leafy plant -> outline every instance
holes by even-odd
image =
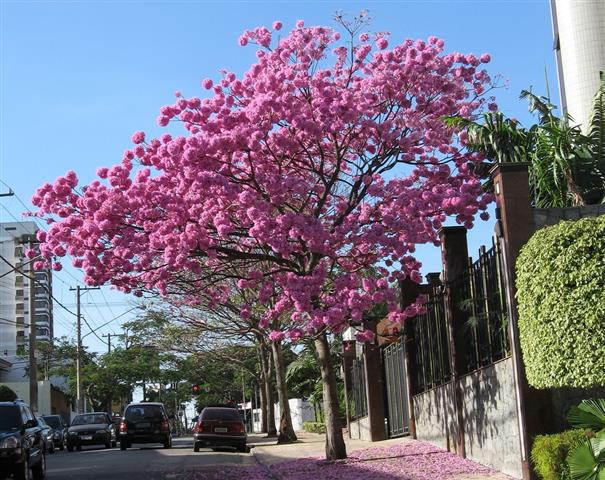
[[[516,264],[517,275],[516,279],[520,337],[523,356],[529,383],[536,388],[561,387],[591,387],[605,384],[605,356],[602,351],[605,340],[605,262],[605,216],[593,218],[586,218],[573,222],[569,221],[537,231],[522,249]]]
[[[568,422],[573,426],[577,428],[588,428],[595,432],[601,430],[605,429],[605,399],[586,399],[576,406],[572,406],[569,411],[567,417]]]
[[[558,117],[553,113],[556,108],[547,97],[538,96],[525,89],[519,96],[529,102],[529,112],[537,114],[537,123],[526,129],[516,120],[505,117],[501,112],[487,112],[482,117],[481,122],[457,117],[448,119],[449,124],[466,128],[469,149],[481,153],[492,163],[528,162],[530,187],[534,204],[538,208],[562,207],[605,202],[605,77],[601,74],[601,83],[594,100],[592,114],[584,134],[570,116]],[[487,177],[490,164],[484,164],[478,173]]]
[[[594,437],[585,441],[571,452],[567,458],[572,479],[577,480],[605,480],[605,399],[586,399],[576,406],[572,406],[567,417],[569,423],[578,428],[587,428],[594,432],[598,432]]]
[[[605,480],[605,431],[602,431],[593,438],[589,439],[572,451],[567,458],[567,462],[572,480]]]
[[[303,429],[308,432],[313,433],[317,433],[322,434],[326,433],[326,431],[325,424],[321,422],[304,422],[303,425]]]
[[[542,479],[547,480],[570,480],[572,479],[566,459],[569,453],[582,444],[587,439],[587,435],[591,435],[591,431],[586,431],[574,429],[555,434],[543,435],[538,435],[534,440],[531,451],[531,459],[535,470]]]

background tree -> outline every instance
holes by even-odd
[[[17,399],[17,394],[11,389],[8,386],[0,384],[0,402],[11,402]]]

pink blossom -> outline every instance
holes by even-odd
[[[367,42],[369,39],[369,34],[367,33],[363,33],[359,35],[359,38],[360,42]]]
[[[273,29],[277,31],[281,30],[282,26],[282,22],[278,21],[275,21],[273,24]]]
[[[355,333],[355,337],[358,342],[365,343],[373,342],[375,338],[375,335],[373,331],[369,330],[365,330]]]
[[[145,133],[141,131],[137,131],[139,132],[135,132],[132,137],[132,142],[135,144],[139,144],[144,142],[145,140]]]
[[[388,46],[388,41],[384,38],[379,38],[376,42],[377,47],[382,50],[386,49]]]
[[[177,96],[174,103],[160,107],[159,125],[173,127],[170,132],[148,140],[140,131],[132,137],[137,147],[128,150],[109,168],[99,168],[98,178],[80,188],[74,171],[40,187],[31,199],[38,215],[50,224],[47,236],[41,240],[39,268],[50,268],[59,256],[70,255],[73,264],[82,266],[87,284],[109,284],[126,293],[149,291],[163,295],[177,295],[183,304],[215,306],[234,303],[247,320],[272,331],[271,338],[293,340],[326,330],[339,333],[352,324],[357,325],[378,301],[387,305],[389,318],[399,324],[422,311],[421,301],[399,312],[395,283],[408,277],[420,282],[420,265],[413,255],[417,244],[435,244],[439,227],[449,221],[470,227],[494,197],[484,192],[474,167],[484,159],[466,150],[461,129],[449,126],[443,118],[460,114],[472,119],[486,100],[476,97],[491,86],[488,74],[477,75],[474,55],[442,52],[442,40],[404,41],[388,50],[387,33],[377,34],[374,55],[369,38],[351,47],[337,44],[335,31],[325,26],[307,28],[299,21],[297,27],[274,44],[271,31],[262,26],[244,32],[243,37],[261,47],[254,63],[241,75],[225,71],[217,85],[207,78],[200,85],[210,92],[202,98]],[[182,292],[182,278],[186,278],[192,291]],[[362,331],[359,338],[371,341],[371,332]]]
[[[296,28],[300,29],[304,27],[304,21],[302,20],[297,20],[295,24],[296,26]]]
[[[268,336],[268,337],[271,342],[275,342],[283,340],[284,336],[285,336],[284,332],[278,331],[271,331]]]
[[[488,63],[491,61],[491,57],[489,54],[485,53],[480,56],[480,61],[483,63]]]

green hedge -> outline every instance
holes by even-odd
[[[539,477],[545,480],[572,480],[566,460],[568,453],[576,447],[580,445],[590,436],[595,435],[589,430],[583,430],[575,429],[556,434],[546,435],[540,435],[535,438],[532,446],[531,455],[531,459],[535,470]]]
[[[528,380],[531,385],[538,388],[559,387],[591,387],[605,384],[605,356],[603,352],[605,338],[605,216],[588,218],[573,222],[568,221],[537,231],[523,248],[517,262],[517,295],[521,346]]]
[[[313,433],[317,433],[322,434],[326,433],[326,428],[324,423],[318,422],[310,422],[308,421],[303,423],[303,429],[308,432]]]

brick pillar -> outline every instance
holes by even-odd
[[[523,479],[535,478],[528,459],[534,435],[551,431],[551,399],[549,390],[539,391],[529,386],[526,379],[519,339],[517,307],[515,297],[516,290],[515,285],[515,264],[521,248],[529,239],[535,230],[528,179],[528,164],[509,163],[497,164],[490,172],[493,180],[497,206],[497,232],[502,249],[506,282],[506,293],[509,316],[512,358],[515,369],[518,419],[520,434]]]
[[[344,340],[342,348],[342,362],[344,385],[345,401],[346,413],[347,427],[349,438],[351,438],[349,402],[348,393],[352,385],[351,371],[351,367],[356,354],[356,344],[355,340]]]
[[[385,440],[387,436],[385,425],[386,412],[385,411],[385,389],[381,355],[381,349],[377,341],[364,344],[364,353],[363,355],[366,378],[366,389],[369,429],[370,441],[376,441]],[[366,328],[373,330],[376,334],[376,321],[366,322]]]
[[[412,372],[414,368],[414,361],[412,354],[414,348],[413,341],[413,335],[411,331],[411,326],[410,322],[406,321],[403,326],[403,337],[405,357],[405,367],[406,377],[405,381],[407,393],[409,409],[409,423],[408,427],[410,436],[415,439],[417,438],[415,423],[415,419],[413,395],[413,385]],[[419,294],[423,292],[423,285],[420,285],[407,278],[400,282],[401,294],[401,309],[403,310],[415,301]]]
[[[461,457],[466,458],[465,445],[465,438],[463,410],[463,393],[459,380],[459,376],[464,367],[465,353],[463,349],[464,331],[463,326],[466,316],[460,307],[461,298],[459,290],[450,284],[459,278],[467,270],[468,254],[466,231],[465,227],[444,227],[439,232],[441,245],[443,276],[443,281],[446,286],[445,308],[448,325],[452,378],[452,388],[454,397],[456,434],[454,447],[457,454]]]

